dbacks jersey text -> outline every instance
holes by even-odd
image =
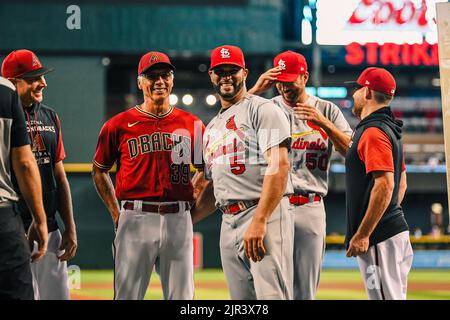
[[[188,201],[193,200],[193,188],[191,183],[190,168],[191,163],[197,168],[202,167],[202,154],[201,150],[202,136],[204,129],[203,123],[195,116],[182,110],[172,107],[164,115],[157,116],[137,106],[115,116],[105,123],[101,130],[93,162],[98,168],[108,170],[117,162],[116,187],[116,196],[118,200],[177,201]]]

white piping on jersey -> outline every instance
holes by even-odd
[[[106,169],[108,170],[112,168],[112,166],[103,165],[94,160],[93,159],[93,164],[99,168],[102,169]]]
[[[146,111],[141,108],[137,105],[135,107],[137,111],[138,111],[146,115],[156,119],[161,119],[166,117],[172,113],[174,109],[173,106],[170,106],[170,109],[165,113],[159,116],[152,113]]]

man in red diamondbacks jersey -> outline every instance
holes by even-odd
[[[169,103],[169,96],[173,88],[174,68],[168,56],[160,52],[150,52],[142,56],[138,69],[138,87],[143,93],[143,103],[115,116],[105,123],[101,130],[93,162],[93,175],[96,188],[108,209],[116,227],[116,236],[113,244],[115,269],[115,299],[143,299],[148,286],[153,266],[159,274],[165,299],[194,299],[193,268],[193,231],[190,211],[190,201],[194,200],[190,172],[190,163],[198,168],[202,168],[202,136],[204,129],[202,122],[192,114],[173,107]],[[115,163],[117,164],[116,184],[115,191],[108,172]]]

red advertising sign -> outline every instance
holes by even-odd
[[[367,64],[372,65],[397,65],[412,66],[439,66],[438,51],[437,43],[432,45],[425,42],[421,44],[401,44],[387,43],[380,45],[377,43],[368,43],[364,45],[356,43],[352,43],[346,46],[346,54],[345,59],[348,64],[353,65]]]
[[[425,42],[432,44],[437,43],[437,29],[435,15],[435,7],[437,2],[447,2],[447,0],[349,0],[339,1],[339,5],[336,5],[336,0],[317,0],[317,43],[325,45],[347,45],[353,42],[362,44],[375,43],[381,44],[388,43],[401,44],[405,43],[412,44],[421,44]]]
[[[404,27],[404,26],[409,25],[414,28],[427,28],[430,22],[436,23],[435,18],[430,16],[427,12],[428,8],[426,0],[417,1],[405,0],[401,1],[385,0],[362,0],[357,6],[347,22],[351,25],[359,25],[367,23],[377,26],[385,24],[392,24]]]

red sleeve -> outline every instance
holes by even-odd
[[[55,163],[56,163],[65,159],[66,157],[66,155],[63,143],[62,136],[62,132],[59,118],[57,114],[56,113],[57,127],[58,132],[59,130],[58,138],[56,156]]]
[[[367,174],[373,171],[379,171],[394,172],[394,166],[392,152],[392,146],[388,136],[379,128],[371,127],[364,131],[359,141],[357,150],[360,159],[365,163],[366,169],[366,174]]]
[[[402,149],[403,158],[402,161],[402,172],[406,171],[405,158],[404,153],[404,149]]]
[[[101,169],[109,170],[113,166],[117,159],[117,147],[114,127],[109,120],[103,126],[100,132],[95,153],[93,161],[94,165]]]
[[[194,139],[192,149],[193,147],[192,160],[192,164],[196,169],[203,170],[204,166],[203,151],[203,136],[205,131],[205,127],[202,121],[198,119],[196,119],[194,123]]]

